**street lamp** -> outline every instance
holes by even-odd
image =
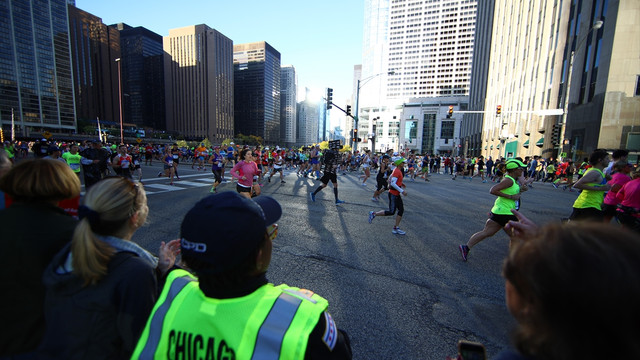
[[[357,129],[358,128],[358,124],[359,118],[358,119],[359,109],[359,98],[360,88],[366,84],[366,83],[374,78],[384,74],[386,73],[378,73],[378,74],[373,75],[368,77],[364,79],[358,79],[357,82],[357,87],[355,103],[355,116],[354,114],[355,127],[353,128]],[[385,74],[389,75],[394,75],[395,71],[394,70],[390,70]]]
[[[120,122],[120,126],[121,144],[124,144],[123,129],[123,118],[122,99],[121,78],[121,58],[116,58],[115,61],[117,63],[118,69],[118,74],[119,96],[119,108]]]
[[[569,67],[568,72],[568,77],[566,89],[566,94],[564,98],[564,110],[562,120],[562,126],[560,139],[564,139],[565,131],[567,120],[568,106],[569,102],[569,98],[571,87],[571,83],[573,68],[574,56],[577,51],[584,45],[590,33],[594,30],[600,29],[603,25],[603,21],[597,20],[592,26],[579,43],[573,51],[571,51]],[[559,141],[558,148],[558,152],[557,157],[559,158],[563,145],[563,141]]]

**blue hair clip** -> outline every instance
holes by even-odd
[[[80,205],[78,209],[78,215],[80,220],[87,218],[91,226],[93,226],[99,222],[99,215],[100,214],[95,211],[84,205]]]

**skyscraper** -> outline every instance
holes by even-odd
[[[122,57],[122,91],[125,95],[123,99],[124,122],[134,124],[140,127],[149,127],[160,130],[166,130],[164,78],[164,56],[162,36],[142,27],[132,27],[123,23],[110,26],[120,31],[120,42]]]
[[[267,43],[263,41],[252,43],[234,45],[233,64],[234,62],[235,130],[238,134],[259,136],[263,138],[266,144],[276,144],[280,142],[280,53]]]
[[[297,119],[298,123],[297,130],[297,140],[299,145],[310,145],[318,142],[319,131],[319,127],[321,119],[321,114],[325,112],[325,107],[324,102],[319,102],[315,101],[309,97],[310,90],[306,87],[305,91],[306,95],[304,101],[298,103],[297,110]]]
[[[296,133],[297,123],[296,119],[297,109],[297,75],[295,69],[292,65],[286,65],[281,68],[281,98],[280,141],[286,146],[293,146],[296,142]]]
[[[166,113],[168,130],[176,131],[188,138],[198,140],[206,137],[212,142],[219,142],[234,136],[234,114],[233,105],[234,101],[233,66],[233,44],[231,39],[204,24],[169,30],[169,36],[163,38],[163,46],[165,53],[164,65]]]
[[[103,23],[101,18],[70,5],[69,10],[69,20],[70,38],[73,67],[77,119],[86,123],[95,122],[97,117],[104,124],[117,125],[120,121],[120,98],[118,73],[116,59],[120,57],[120,38],[117,30],[109,27]]]
[[[73,87],[69,44],[67,3],[74,4],[74,1],[56,0],[43,0],[41,1],[0,1],[0,84],[0,121],[4,130],[9,130],[13,111],[14,115],[16,134],[26,136],[33,132],[62,130],[71,131],[76,129]]]
[[[452,151],[452,144],[458,137],[461,116],[453,116],[455,132],[449,142],[440,147],[433,131],[424,131],[425,137],[419,144],[405,137],[407,126],[416,126],[421,129],[426,115],[432,116],[443,113],[438,109],[421,107],[422,114],[411,114],[420,122],[415,124],[414,119],[401,118],[405,104],[418,104],[425,103],[466,107],[469,93],[477,4],[477,0],[435,0],[423,1],[401,0],[366,0],[363,45],[363,61],[359,81],[358,113],[359,117],[358,128],[360,134],[371,134],[376,123],[376,142],[397,145],[411,150],[434,151]],[[432,97],[447,97],[447,101],[432,101]],[[437,117],[436,122],[444,120]]]

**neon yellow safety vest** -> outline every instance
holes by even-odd
[[[75,173],[79,173],[81,169],[81,160],[82,156],[78,153],[74,155],[69,152],[66,152],[62,154],[62,158],[65,160],[70,167]]]
[[[581,209],[586,208],[595,208],[602,211],[602,205],[604,198],[605,192],[602,190],[582,190],[580,194],[574,203],[572,207]],[[603,180],[601,183],[590,183],[586,185],[593,186],[598,186],[606,184],[605,176],[601,170],[596,168],[591,167],[584,173],[583,177],[587,175],[591,171],[595,171],[599,172]]]
[[[495,200],[492,210],[491,208],[491,213],[498,215],[513,215],[511,209],[516,209],[516,204],[515,200],[510,199],[500,196]],[[502,192],[508,195],[517,195],[520,191],[520,187],[516,181],[510,175],[505,175],[505,178],[511,179],[513,181],[513,185],[506,189],[502,190]]]
[[[309,336],[323,313],[328,308],[328,301],[310,291],[281,285],[266,284],[250,294],[239,298],[221,299],[207,298],[200,289],[195,277],[183,270],[174,270],[168,276],[162,293],[154,308],[133,354],[131,359],[304,359]],[[334,329],[333,338],[328,339],[335,341],[337,334]]]

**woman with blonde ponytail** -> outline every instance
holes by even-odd
[[[173,240],[166,244],[162,241],[158,259],[130,240],[136,230],[145,223],[148,213],[146,194],[141,184],[122,177],[114,177],[105,179],[93,185],[85,196],[79,210],[80,221],[75,230],[71,243],[56,255],[44,274],[43,279],[47,292],[45,306],[46,332],[38,351],[38,358],[82,359],[112,359],[129,358],[157,298],[158,284],[174,263],[179,250],[179,240]]]

